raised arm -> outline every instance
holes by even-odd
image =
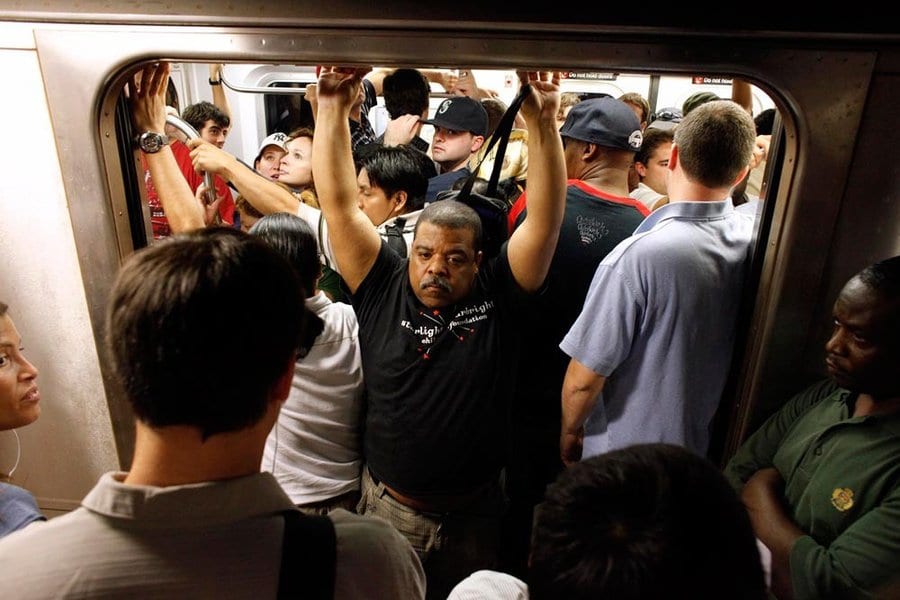
[[[205,227],[204,210],[192,192],[177,163],[169,145],[165,145],[158,153],[143,153],[153,183],[172,231],[177,233]],[[136,136],[146,132],[164,133],[166,118],[166,108],[165,99],[170,67],[168,62],[145,66],[138,77],[138,71],[133,76],[130,84],[129,103]]]
[[[322,67],[317,88],[318,106],[317,110],[316,131],[313,139],[312,168],[319,202],[330,231],[330,240],[338,268],[351,293],[355,292],[376,260],[381,246],[381,239],[372,223],[359,208],[357,202],[358,189],[349,129],[349,112],[354,99],[358,97],[362,78],[368,70]]]
[[[221,149],[200,139],[188,141],[191,152],[191,157],[194,168],[199,172],[211,172],[232,183],[251,205],[265,215],[279,212],[298,213],[301,203],[290,191],[263,177],[242,163],[237,158]]]
[[[314,122],[316,121],[317,109],[318,109],[317,88],[317,83],[313,83],[306,86],[305,91],[304,98],[310,105],[312,118]]]
[[[420,132],[422,125],[419,115],[406,114],[390,120],[387,124],[384,134],[382,143],[386,146],[396,146],[410,143]]]
[[[751,85],[748,81],[734,77],[732,81],[732,100],[744,108],[752,117],[753,111],[753,107],[752,90]]]
[[[369,71],[365,76],[372,84],[375,90],[376,95],[379,96],[383,94],[383,82],[386,76],[392,73],[395,70],[392,68],[376,68]]]
[[[435,83],[441,85],[446,92],[453,92],[458,80],[458,76],[453,70],[445,69],[418,69],[430,83]],[[386,76],[392,73],[396,69],[392,68],[376,68],[365,76],[373,85],[377,96],[383,95],[383,82]]]
[[[521,85],[529,84],[531,89],[521,108],[528,130],[529,173],[527,185],[528,211],[525,219],[512,235],[508,244],[508,257],[513,276],[525,291],[536,291],[544,282],[554,255],[565,208],[566,184],[566,169],[561,138],[557,128],[556,117],[560,102],[559,83],[559,73],[518,72]]]
[[[458,81],[458,75],[454,70],[442,69],[420,69],[424,76],[428,79],[430,83],[435,83],[444,88],[445,92],[452,93],[454,90]]]
[[[470,97],[477,100],[487,98],[498,97],[495,91],[479,87],[477,84],[473,71],[467,67],[460,67],[459,74],[454,86],[453,90],[448,90],[456,94]]]
[[[222,83],[222,73],[224,65],[220,63],[214,63],[209,65],[209,82],[212,91],[213,103],[216,106],[232,120],[231,128],[234,128],[233,116],[231,111],[229,102]]]

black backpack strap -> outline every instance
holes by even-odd
[[[496,196],[499,179],[508,142],[516,116],[522,104],[530,91],[530,85],[525,84],[521,89],[502,117],[491,137],[481,159],[473,169],[471,174],[459,192],[459,196],[466,197],[471,193],[481,165],[487,157],[494,146],[499,144],[491,175],[485,195],[492,197]]]
[[[319,252],[322,257],[324,261],[325,266],[330,268],[331,266],[330,262],[324,250],[323,238],[324,232],[324,226],[325,222],[323,214],[320,211],[319,215],[317,231],[317,240],[319,248]]]
[[[333,521],[326,516],[307,515],[296,510],[284,511],[285,526],[282,549],[282,556],[279,577],[278,596],[279,600],[286,600],[299,598],[333,600],[335,585],[336,537]]]
[[[402,258],[406,258],[408,251],[406,241],[403,235],[406,219],[402,217],[397,217],[392,224],[385,227],[386,241],[389,247],[397,253]]]

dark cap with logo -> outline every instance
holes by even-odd
[[[484,136],[487,130],[488,122],[488,115],[481,102],[465,96],[460,96],[446,99],[439,105],[433,118],[421,122],[450,130],[471,132],[475,135]]]
[[[571,138],[605,147],[614,148],[635,152],[640,149],[643,138],[638,118],[632,109],[622,101],[609,97],[585,99],[572,108],[560,130],[561,136]]]

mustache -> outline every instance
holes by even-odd
[[[449,281],[449,280],[443,277],[435,275],[431,275],[423,278],[420,282],[420,290],[430,286],[436,286],[447,293],[452,293],[452,286]]]

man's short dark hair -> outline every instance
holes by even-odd
[[[433,161],[424,153],[409,145],[389,146],[373,145],[373,147],[360,154],[360,168],[365,168],[371,185],[376,186],[384,191],[389,196],[399,191],[407,192],[406,213],[421,209],[424,205],[429,179],[437,174]]]
[[[756,128],[757,135],[771,135],[774,127],[774,122],[776,114],[776,110],[773,108],[769,108],[764,110],[754,117],[754,121]]]
[[[181,116],[183,120],[200,132],[205,125],[207,121],[212,120],[218,127],[225,128],[230,126],[230,117],[212,103],[205,101],[201,101],[185,108]]]
[[[641,148],[634,156],[634,162],[640,162],[645,165],[648,165],[651,158],[656,149],[661,145],[665,143],[671,143],[674,138],[674,134],[672,130],[666,130],[655,128],[647,128],[643,134],[643,140]]]
[[[423,73],[415,69],[409,68],[400,68],[385,76],[382,83],[382,91],[385,107],[392,120],[406,114],[421,116],[429,107],[429,102],[431,91],[428,80]]]
[[[887,334],[883,338],[887,345],[895,349],[900,347],[900,255],[873,263],[861,271],[856,276],[860,281],[877,294],[878,298],[887,305],[887,320],[881,324]]]
[[[735,102],[728,100],[714,100],[702,104],[691,111],[675,129],[674,141],[678,148],[678,159],[685,174],[692,180],[711,188],[719,188],[732,185],[742,169],[748,166],[755,146],[756,134],[755,124],[747,111]]]
[[[863,269],[858,275],[859,279],[869,287],[874,290],[880,293],[885,299],[893,301],[900,299],[900,255],[879,261]]]
[[[681,447],[665,444],[642,444],[588,458],[567,469],[548,487],[544,502],[536,508],[528,582],[530,597],[534,600],[613,598],[620,600],[645,598],[766,599],[766,588],[756,542],[746,510],[718,468],[709,461]]]
[[[305,323],[304,292],[293,270],[284,258],[260,240],[232,228],[209,228],[175,236],[134,253],[125,263],[117,276],[108,307],[106,343],[115,373],[139,420],[154,428],[185,424],[200,429],[204,437],[252,426],[265,414],[273,386],[283,374],[297,349]],[[236,326],[234,321],[235,307],[242,307],[243,322]]]
[[[426,206],[416,223],[414,238],[421,224],[430,223],[436,226],[449,229],[470,229],[473,233],[474,250],[481,251],[483,234],[481,219],[474,209],[456,200],[446,199],[436,201]]]

